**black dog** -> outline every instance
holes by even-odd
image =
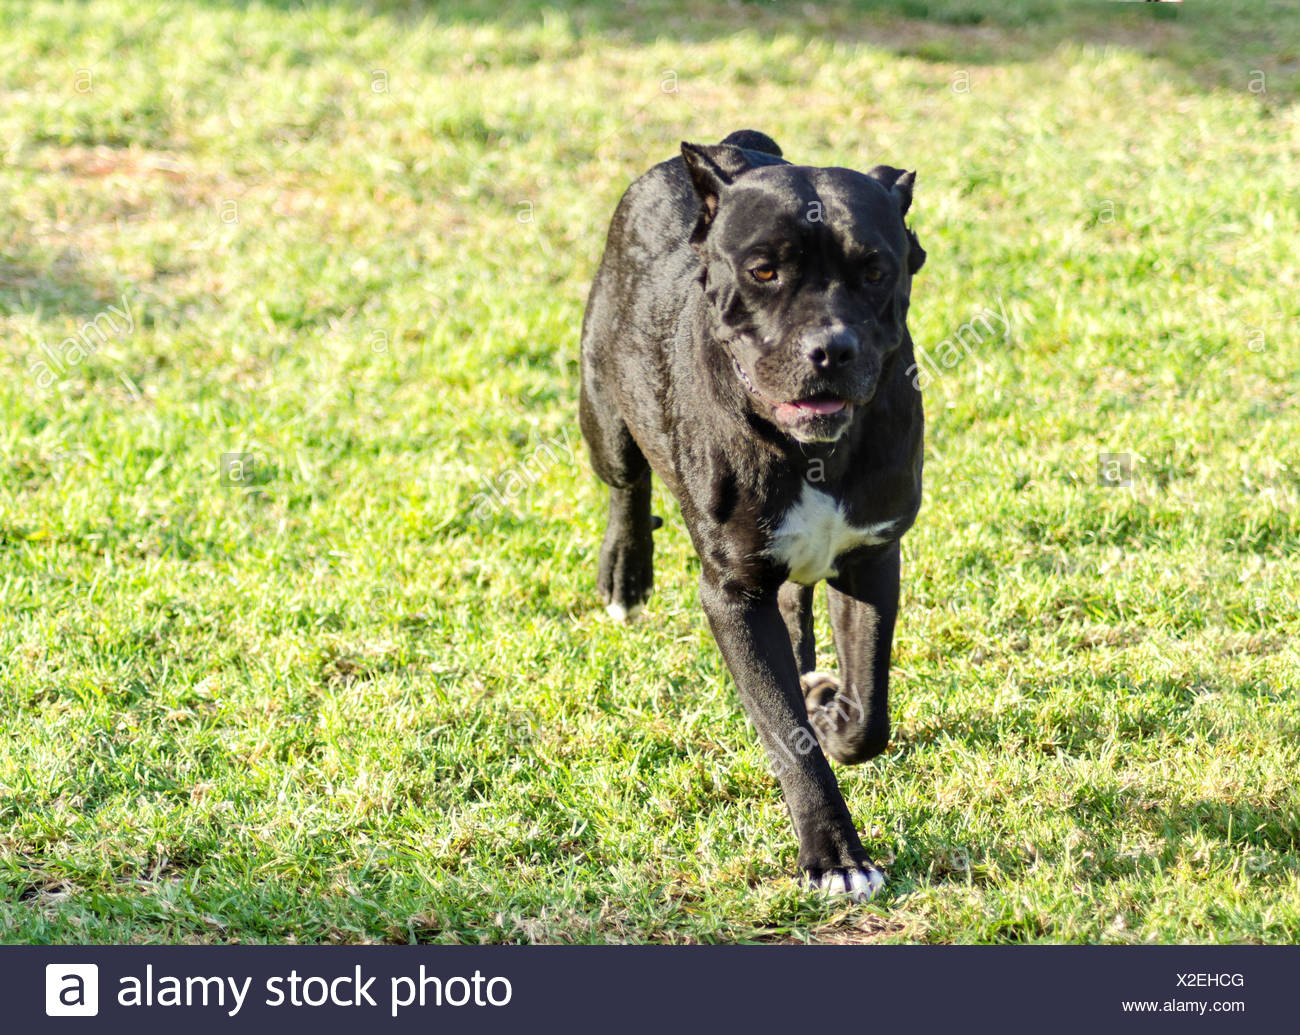
[[[652,587],[651,470],[675,494],[702,565],[700,597],[711,627],[783,789],[799,842],[798,863],[814,886],[868,899],[884,882],[861,843],[826,757],[857,764],[883,751],[889,739],[888,672],[899,590],[899,537],[911,526],[921,502],[922,401],[909,372],[914,353],[906,322],[912,278],[926,257],[906,222],[915,174],[885,166],[859,171],[790,165],[767,135],[741,130],[713,147],[682,143],[681,156],[656,166],[632,184],[617,207],[589,298],[582,331],[581,425],[597,475],[610,486],[610,516],[599,560],[598,587],[613,617],[633,617]],[[816,671],[811,609],[814,584],[826,579],[840,678]]]

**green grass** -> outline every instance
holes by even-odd
[[[995,14],[970,0],[833,5],[643,5],[239,3],[0,4],[0,722],[0,932],[10,942],[557,941],[1292,942],[1300,940],[1300,410],[1298,406],[1297,3],[1186,3],[1179,12],[1023,0]],[[787,814],[697,606],[696,563],[672,501],[661,495],[656,594],[646,619],[624,629],[602,620],[592,584],[604,502],[575,429],[578,322],[609,214],[626,182],[687,139],[712,141],[744,125],[770,132],[798,162],[918,168],[914,224],[930,257],[913,290],[912,334],[930,350],[986,308],[1007,313],[1011,332],[984,338],[927,388],[927,502],[904,547],[904,607],[895,648],[894,743],[886,755],[839,778],[889,887],[871,907],[827,903],[798,889]],[[1132,486],[1099,485],[1098,453],[1130,454]],[[221,455],[256,455],[248,483],[222,485]],[[99,316],[104,340],[80,356],[74,337]]]

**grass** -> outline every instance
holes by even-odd
[[[1297,3],[1189,3],[1180,12],[1022,0],[995,15],[969,0],[819,6],[542,4],[115,3],[0,5],[0,224],[0,930],[8,942],[544,941],[1293,942],[1300,940],[1300,606],[1300,418],[1297,409]],[[936,355],[966,324],[965,351],[927,387],[927,502],[906,546],[890,752],[839,777],[889,886],[870,907],[827,903],[798,889],[786,812],[698,609],[695,560],[671,500],[661,496],[656,594],[647,619],[624,629],[601,620],[592,582],[604,502],[575,429],[578,323],[608,216],[626,182],[687,139],[710,141],[744,125],[769,131],[797,161],[918,168],[914,221],[930,258],[913,291],[913,336]],[[1099,484],[1099,453],[1128,454],[1130,486]],[[970,336],[983,311],[1005,313],[1010,331]],[[241,480],[222,484],[226,453],[253,454]]]

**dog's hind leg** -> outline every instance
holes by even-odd
[[[812,610],[814,587],[786,581],[780,588],[778,595],[778,604],[790,637],[800,676],[813,672],[816,665],[816,656]]]
[[[815,588],[788,581],[782,585],[778,594],[778,603],[791,639],[807,711],[810,717],[817,715],[837,694],[840,684],[836,675],[816,670],[816,651],[812,608]]]
[[[840,690],[840,681],[834,674],[816,670],[816,652],[812,608],[815,588],[792,582],[785,582],[778,593],[778,603],[790,636],[800,676],[800,682],[810,720],[817,719],[820,725],[819,735],[824,745],[828,735],[828,717],[834,714],[834,701]],[[835,756],[828,748],[828,754]]]
[[[826,754],[845,765],[859,763],[885,751],[889,738],[888,684],[891,648],[899,597],[900,554],[897,542],[873,558],[847,567],[842,574],[830,580],[829,597],[831,623],[839,662],[839,679],[821,673],[815,686],[804,680],[805,701],[812,725]]]
[[[597,475],[610,486],[608,521],[600,553],[597,577],[598,592],[610,615],[617,620],[630,620],[639,612],[651,593],[653,582],[653,529],[658,521],[651,516],[651,473],[648,463],[615,408],[600,399],[588,380],[584,379],[581,395],[580,414],[583,435],[588,444],[592,465]]]
[[[650,514],[651,480],[648,468],[644,475],[630,486],[620,487],[611,486],[609,494],[609,517],[601,549],[598,570],[598,590],[610,616],[621,621],[635,618],[650,595],[653,584],[653,519]]]

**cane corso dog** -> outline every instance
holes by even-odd
[[[655,166],[629,186],[615,212],[587,304],[582,331],[580,420],[595,472],[609,487],[609,516],[598,565],[598,591],[615,619],[631,619],[641,608],[652,588],[651,472],[675,495],[701,563],[700,599],[718,645],[781,785],[798,840],[798,864],[811,886],[865,901],[884,881],[865,851],[826,757],[854,765],[883,752],[889,739],[888,678],[900,578],[899,539],[912,524],[921,503],[923,417],[906,320],[912,280],[926,256],[904,219],[912,199],[914,173],[886,166],[859,171],[789,164],[768,135],[745,129],[712,146],[682,143],[680,156]],[[812,614],[814,586],[826,580],[839,675],[817,671]]]

